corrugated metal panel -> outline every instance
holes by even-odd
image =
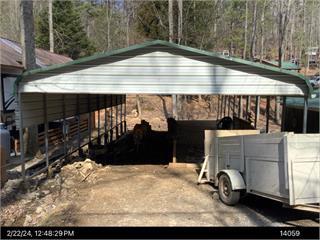
[[[43,78],[31,80],[28,76],[24,81],[30,81],[21,85],[20,91],[25,92],[38,92],[69,93],[73,92],[80,93],[109,93],[116,94],[125,93],[140,94],[144,93],[151,94],[204,94],[271,95],[303,95],[308,91],[307,86],[301,78],[294,81],[280,74],[277,75],[273,74],[271,78],[268,74],[262,75],[253,74],[216,65],[185,57],[162,52],[154,52],[112,63],[95,66],[66,73],[57,75],[51,72],[45,73],[39,73]],[[92,99],[91,104],[96,105],[96,99]]]
[[[265,65],[231,57],[227,58],[214,53],[162,41],[155,41],[129,47],[84,58],[58,66],[49,67],[43,70],[34,70],[25,74],[20,90],[24,92],[57,92],[70,93],[75,91],[79,93],[139,93],[162,94],[211,94],[272,95],[309,95],[309,84],[303,76],[293,72]],[[50,84],[54,80],[56,84]]]
[[[32,125],[41,124],[44,122],[44,107],[43,94],[37,93],[25,93],[21,95],[21,101],[23,120],[23,127],[27,127]],[[88,100],[90,97],[90,111],[95,111],[99,109],[103,109],[111,106],[111,96],[107,95],[107,106],[104,101],[104,95],[89,95],[79,95],[80,110],[79,108],[81,114],[88,113]],[[58,120],[63,118],[63,94],[47,94],[47,107],[48,121]],[[65,100],[66,104],[65,107],[66,113],[66,117],[70,117],[77,114],[77,94],[65,94]],[[17,126],[20,126],[20,118],[19,120],[20,109],[17,108],[16,113],[15,111],[16,116]],[[117,96],[112,96],[114,98],[113,105],[116,105],[115,97],[118,97],[118,105],[124,102],[120,100],[124,98],[119,95]],[[101,101],[99,106],[96,104],[99,97]]]
[[[0,38],[0,48],[1,52],[0,59],[0,64],[2,65],[18,67],[22,69],[23,69],[23,67],[21,63],[22,61],[21,52],[22,52],[20,43],[8,39],[2,38]],[[53,53],[50,52],[42,49],[37,48],[35,49],[36,53],[36,62],[37,66],[42,67],[54,64],[60,64],[72,61],[72,59],[68,57]]]

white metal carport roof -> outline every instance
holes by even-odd
[[[102,53],[60,65],[54,65],[47,68],[26,72],[18,82],[18,92],[24,93],[97,94],[127,94],[131,93],[138,94],[205,94],[238,95],[305,96],[309,94],[310,87],[308,82],[301,74],[265,65],[231,57],[226,57],[210,52],[171,43],[164,41],[157,40],[110,52]]]
[[[22,127],[43,123],[43,114],[47,113],[47,121],[59,119],[63,116],[67,117],[102,109],[117,104],[121,104],[124,100],[123,94],[189,94],[244,95],[269,96],[308,96],[310,87],[307,80],[301,75],[297,73],[236,58],[223,56],[210,52],[179,45],[164,41],[156,40],[139,45],[135,45],[130,47],[83,58],[63,64],[50,66],[46,68],[33,70],[25,73],[16,81],[16,89],[19,95],[20,111],[16,111],[17,126],[21,117],[23,120]],[[46,112],[43,106],[44,96],[46,93]],[[116,98],[112,103],[110,94],[116,94]]]

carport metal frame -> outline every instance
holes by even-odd
[[[213,66],[221,66],[224,68],[242,72],[251,75],[259,76],[278,81],[288,81],[299,89],[298,80],[305,88],[293,96],[304,96],[304,101],[303,132],[306,133],[308,105],[308,98],[311,92],[311,87],[307,79],[302,75],[297,73],[282,69],[231,57],[226,57],[215,53],[192,48],[163,41],[158,40],[129,47],[80,59],[59,65],[55,65],[42,69],[38,69],[25,72],[22,76],[17,79],[15,86],[20,111],[18,116],[20,129],[20,147],[22,167],[22,174],[25,179],[25,164],[23,144],[23,118],[21,102],[22,102],[21,94],[34,91],[43,93],[43,110],[44,112],[43,121],[45,125],[46,166],[49,167],[48,150],[48,131],[47,106],[47,94],[58,92],[50,92],[50,88],[42,91],[40,87],[35,88],[25,88],[32,80],[46,79],[46,75],[51,76],[63,75],[75,71],[77,67],[85,69],[95,66],[94,63],[101,64],[106,60],[106,64],[116,62],[120,60],[130,59],[141,55],[159,51],[178,55],[189,59],[211,64]],[[230,96],[233,95],[234,113],[240,117],[243,115],[242,106],[243,102],[241,98],[246,97],[247,104],[246,109],[247,117],[250,110],[251,103],[250,99],[251,95],[256,97],[255,112],[255,126],[257,126],[259,115],[260,98],[261,94],[256,95],[251,92],[247,94],[245,89],[237,90],[233,89],[234,92],[220,90],[218,93],[218,105],[217,114],[218,118],[226,115],[227,102],[228,100],[228,114],[230,114]],[[122,103],[119,110],[118,97],[114,106],[113,99],[111,96],[110,121],[110,141],[113,141],[113,131],[115,127],[116,137],[119,137],[119,124],[121,135],[123,132],[123,126],[126,131],[126,122],[125,120],[126,106],[124,106],[124,115]],[[77,98],[77,111],[76,116],[80,116],[79,109],[79,94],[88,94],[88,107],[87,112],[89,115],[89,144],[92,144],[91,134],[92,126],[90,103],[90,96],[91,92],[76,92],[68,94],[76,94]],[[121,94],[134,93],[139,94],[143,89],[136,88],[134,92],[127,90],[125,87],[121,89],[121,93],[110,89],[110,92],[99,93],[99,88],[95,94],[105,94],[104,99],[106,99],[106,94]],[[98,139],[100,139],[100,96],[98,96],[97,107],[99,117],[98,122]],[[284,97],[284,106],[283,111],[285,108],[285,96],[292,96],[292,93],[286,93],[282,88],[283,94],[276,93],[271,95]],[[63,118],[65,126],[65,111],[66,104],[64,95],[68,92],[61,92],[63,99]],[[201,92],[199,88],[191,91],[185,94],[209,94],[206,92]],[[173,92],[170,88],[168,92],[160,92],[157,94],[182,94],[179,92]],[[64,128],[64,158],[67,154],[65,136],[65,127]],[[115,126],[113,126],[113,107],[116,106],[115,112],[116,112]],[[238,107],[238,112],[235,112],[236,100],[239,96]],[[267,106],[270,107],[270,94],[265,94],[268,98]],[[80,136],[78,132],[78,149],[80,152]],[[118,114],[120,110],[120,123],[118,123]],[[269,116],[267,116],[267,129],[268,131]],[[294,79],[298,83],[291,83],[291,79]],[[107,129],[107,121],[104,124],[104,129]],[[149,94],[153,92],[141,92]],[[105,140],[107,133],[105,132]],[[269,108],[266,112],[269,113]],[[105,120],[107,117],[105,113]]]

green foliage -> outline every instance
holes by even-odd
[[[137,15],[136,28],[138,32],[144,36],[149,39],[153,39],[168,40],[169,36],[168,17],[168,1],[143,1],[140,5],[137,11]]]
[[[69,55],[68,56],[74,59],[84,56],[92,54],[94,50],[87,37],[82,24],[78,8],[73,1],[67,1],[57,0],[53,2],[53,18],[54,40],[54,51],[59,54]],[[35,24],[36,26],[36,43],[37,47],[49,49],[49,34],[48,13],[48,9],[43,9],[40,13],[36,18]]]

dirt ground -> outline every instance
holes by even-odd
[[[218,195],[213,187],[206,184],[196,185],[197,172],[190,168],[172,168],[165,165],[109,165],[103,166],[89,160],[79,162],[75,162],[62,167],[61,172],[49,179],[43,175],[30,182],[28,191],[13,191],[10,196],[10,189],[17,189],[11,181],[2,191],[1,202],[1,226],[23,225],[28,226],[285,226],[290,225],[301,226],[319,226],[319,215],[291,209],[282,208],[281,204],[273,201],[253,196],[245,198],[237,205],[233,207],[226,206],[219,200]]]
[[[90,160],[82,161],[76,158],[67,164],[51,171],[49,178],[44,174],[39,175],[25,184],[21,182],[21,175],[16,169],[9,172],[9,180],[1,191],[1,226],[101,226],[281,226],[286,225],[319,226],[319,215],[307,212],[284,208],[277,202],[262,198],[252,196],[242,199],[237,206],[229,207],[223,204],[212,186],[208,185],[196,185],[197,172],[190,168],[172,168],[157,159],[158,163],[143,161],[133,165],[129,161],[122,163],[117,157],[113,163],[109,162],[102,165]],[[127,125],[130,130],[142,119],[148,120],[155,131],[167,131],[166,118],[172,116],[171,96],[141,96],[142,113],[140,117],[137,116],[135,104],[136,100],[134,95],[129,95],[127,99]],[[199,119],[216,119],[216,111],[217,97],[212,97],[209,102],[196,97],[181,106],[180,112],[184,119],[194,120]],[[271,117],[270,131],[279,131],[279,125]],[[265,120],[264,111],[262,106],[260,118],[260,127],[264,126]],[[274,116],[274,98],[271,103],[271,115]],[[254,100],[250,109],[254,110]],[[261,106],[266,103],[262,98]]]

